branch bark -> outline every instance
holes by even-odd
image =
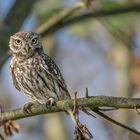
[[[128,98],[120,97],[102,96],[93,96],[95,97],[91,97],[85,98],[87,97],[77,99],[78,103],[78,107],[80,108],[85,107],[89,108],[93,110],[99,107],[113,107],[119,109],[119,108],[132,109],[140,108],[140,98]],[[23,112],[22,108],[14,110],[1,113],[0,117],[0,121],[3,122],[5,122],[9,120],[16,120],[21,119],[38,115],[52,113],[61,112],[65,112],[71,108],[71,109],[74,107],[73,102],[73,100],[67,100],[63,101],[58,101],[55,106],[54,106],[50,108],[46,108],[46,104],[38,105],[33,105],[31,108],[31,113],[27,113]]]

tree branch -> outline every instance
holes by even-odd
[[[37,33],[43,35],[41,36],[45,36],[47,34],[47,30],[52,29],[63,21],[77,12],[79,10],[84,8],[82,7],[85,7],[84,3],[80,2],[78,2],[71,8],[69,8],[65,9],[55,16],[53,17],[49,20],[38,27],[36,31]]]
[[[101,107],[109,107],[120,108],[124,108],[131,109],[140,108],[140,98],[130,98],[118,97],[100,96],[94,96],[96,97],[82,98],[77,99],[78,103],[78,107],[80,108],[85,107],[89,108],[93,110],[96,108]],[[33,113],[26,114],[28,113],[24,113],[22,109],[18,109],[1,113],[0,117],[0,121],[3,122],[5,122],[9,120],[16,120],[24,118],[31,117],[37,115],[52,113],[59,112],[64,112],[68,110],[70,109],[68,108],[73,108],[73,100],[66,100],[64,101],[58,101],[55,106],[54,106],[50,108],[46,108],[46,104],[40,105],[33,105],[31,108],[31,112]]]
[[[135,4],[133,5],[125,6],[121,7],[117,8],[119,7],[109,10],[104,10],[104,9],[99,11],[86,13],[75,16],[73,16],[64,20],[59,21],[56,17],[52,18],[55,20],[55,25],[51,26],[47,26],[41,29],[43,30],[40,30],[40,34],[44,35],[42,36],[50,34],[62,28],[73,24],[78,23],[85,20],[92,18],[100,17],[111,16],[120,14],[124,14],[132,12],[140,12],[140,4]],[[61,16],[61,12],[60,15],[58,14],[57,16]],[[47,22],[43,25],[47,24],[48,20]]]
[[[43,36],[45,36],[49,34],[51,34],[62,28],[88,19],[91,18],[99,17],[110,16],[114,15],[127,13],[132,12],[139,12],[140,10],[140,4],[127,6],[128,7],[122,7],[114,9],[108,10],[104,10],[93,12],[86,13],[81,15],[82,14],[75,16],[70,16],[74,13],[78,14],[77,13],[76,11],[77,11],[83,7],[85,7],[83,5],[78,3],[78,4],[71,8],[63,11],[58,14],[49,21],[47,21],[44,23],[39,27],[38,26],[37,32]],[[8,49],[8,44],[9,36],[13,33],[17,32],[20,28],[21,24],[28,15],[32,9],[33,4],[38,0],[32,0],[27,2],[24,0],[16,0],[16,1],[11,9],[7,15],[4,21],[4,27],[3,25],[0,29],[0,39],[1,37],[0,44],[0,50],[1,48],[0,55],[0,69],[4,61],[8,58],[8,54],[6,54],[6,53]],[[23,12],[18,12],[20,11],[25,11]],[[22,10],[20,9],[25,8]],[[24,7],[23,5],[24,3]]]
[[[123,124],[118,122],[118,121],[115,120],[101,112],[97,109],[92,110],[103,118],[117,125],[130,131],[138,135],[140,135],[140,131],[139,133],[138,131]]]

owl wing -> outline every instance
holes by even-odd
[[[13,69],[12,65],[10,65],[10,70],[12,77],[13,83],[16,89],[20,91],[21,91],[21,90],[16,79],[14,72],[14,67]]]
[[[41,56],[42,60],[42,64],[41,65],[44,70],[48,73],[50,74],[48,75],[51,75],[54,80],[57,81],[57,82],[61,88],[65,91],[66,91],[67,97],[70,97],[69,92],[68,93],[67,87],[61,73],[59,69],[53,60],[48,56],[46,54],[42,54],[42,58]]]

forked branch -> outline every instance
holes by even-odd
[[[130,128],[112,119],[110,121],[110,118],[104,114],[99,111],[98,108],[103,107],[111,107],[119,109],[136,109],[140,108],[140,98],[128,98],[120,97],[102,96],[86,96],[88,97],[78,98],[77,101],[77,107],[82,110],[83,108],[89,110],[87,109],[91,110],[101,116],[115,124],[116,124],[136,134],[140,135],[140,133],[136,130]],[[16,110],[2,112],[0,116],[0,122],[2,123],[6,122],[10,120],[16,120],[20,119],[34,116],[44,114],[60,112],[65,112],[69,110],[70,108],[73,109],[74,107],[74,100],[63,100],[65,101],[60,101],[56,102],[55,106],[53,106],[50,108],[46,108],[46,104],[39,105],[35,105],[31,106],[31,113],[25,113],[22,108],[20,109],[14,109]]]
[[[102,96],[91,96],[87,98],[86,97],[80,98],[77,99],[78,105],[79,108],[86,107],[90,109],[92,109],[102,107],[113,107],[119,109],[123,108],[129,109],[133,109],[140,108],[140,98],[128,98],[120,97]],[[67,109],[75,107],[73,105],[73,100],[63,100],[65,101],[60,101],[56,102],[56,105],[50,108],[46,108],[46,106],[45,104],[39,105],[34,105],[31,107],[31,111],[32,113],[27,114],[23,112],[22,107],[21,109],[11,110],[13,111],[8,111],[1,113],[0,117],[0,121],[3,122],[10,120],[16,120],[28,117],[31,117],[37,115],[52,113],[59,112],[67,111]]]

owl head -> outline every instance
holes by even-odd
[[[42,47],[41,40],[39,35],[33,32],[19,32],[14,35],[10,37],[10,39],[9,46],[12,53],[13,54],[17,56],[21,56],[28,57],[34,54],[35,51],[36,53],[36,50],[41,49],[42,49]]]

